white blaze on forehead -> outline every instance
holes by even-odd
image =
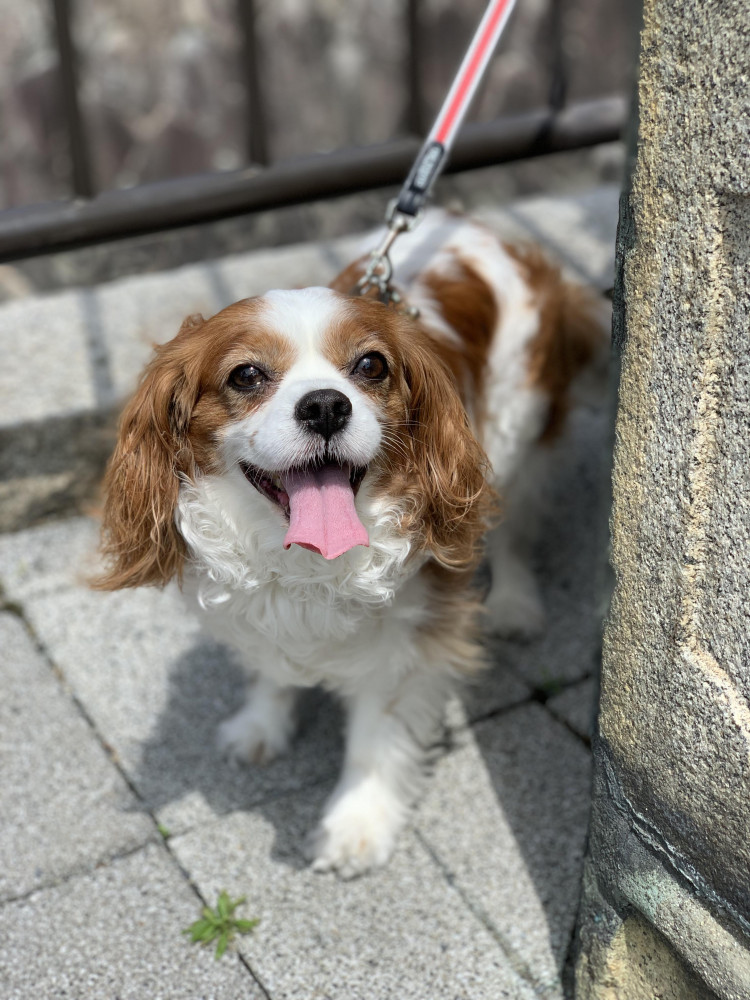
[[[267,471],[288,469],[306,464],[327,454],[334,459],[356,467],[368,465],[377,451],[382,435],[377,407],[348,377],[348,372],[339,370],[322,352],[326,336],[346,314],[346,300],[328,288],[313,287],[297,290],[277,290],[264,294],[262,320],[266,328],[289,342],[295,349],[295,361],[283,376],[271,397],[249,416],[228,428],[224,436],[225,452],[229,461],[242,461]],[[327,444],[321,436],[313,434],[296,416],[296,405],[305,394],[320,389],[335,389],[347,396],[353,406],[347,425]]]
[[[311,287],[297,290],[277,290],[266,293],[263,297],[266,306],[263,317],[275,332],[288,339],[296,346],[299,359],[320,354],[325,333],[343,314],[343,305],[340,296],[329,288]]]

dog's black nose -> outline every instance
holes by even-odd
[[[310,429],[322,435],[327,442],[334,433],[344,427],[348,421],[352,411],[352,406],[348,397],[340,391],[333,389],[322,389],[309,392],[299,399],[295,408],[295,417]]]

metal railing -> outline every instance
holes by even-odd
[[[258,69],[255,0],[237,0],[237,22],[243,36],[242,59],[244,78],[247,167],[240,170],[183,177],[98,193],[95,188],[88,133],[79,100],[78,60],[71,32],[72,0],[52,0],[65,121],[69,144],[73,200],[0,211],[0,262],[225,218],[234,215],[367,190],[401,182],[418,152],[427,123],[422,89],[419,0],[405,0],[405,32],[409,46],[404,78],[408,96],[406,120],[411,136],[368,147],[353,147],[270,164],[264,99]],[[561,47],[562,30],[556,30],[548,104],[540,110],[467,125],[455,145],[446,172],[456,172],[543,154],[582,148],[619,138],[627,112],[625,99],[617,96],[566,105],[565,63]],[[553,2],[553,17],[559,17],[559,5]]]

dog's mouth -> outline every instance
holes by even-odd
[[[266,471],[246,463],[239,463],[246,478],[259,492],[280,509],[290,525],[283,546],[288,549],[293,543],[317,552],[329,559],[334,559],[356,545],[369,545],[368,534],[361,522],[354,506],[354,499],[367,472],[367,467],[329,462],[323,464],[315,463],[278,473]]]
[[[322,464],[315,463],[305,466],[292,469],[285,472],[267,472],[250,464],[241,462],[240,466],[245,477],[258,491],[281,509],[286,519],[290,520],[290,501],[286,483],[290,476],[314,476],[329,468],[341,469],[344,475],[348,475],[348,480],[353,496],[356,496],[367,471],[367,466],[358,467],[330,462]]]

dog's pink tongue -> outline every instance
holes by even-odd
[[[349,479],[349,468],[331,464],[315,469],[293,471],[283,476],[282,484],[289,498],[290,510],[290,525],[284,541],[284,548],[288,549],[293,543],[318,552],[327,559],[334,559],[357,545],[369,546],[369,539],[367,531],[359,519],[354,506],[354,494]]]

